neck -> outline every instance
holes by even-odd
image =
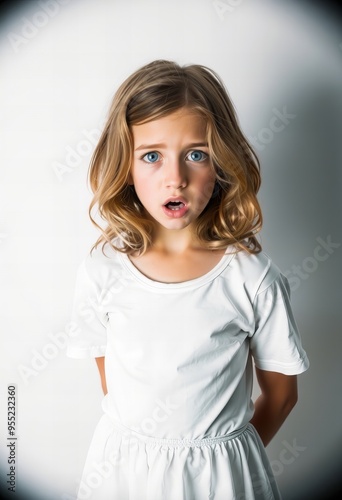
[[[154,236],[154,241],[153,245],[154,249],[170,254],[180,254],[192,249],[197,249],[201,246],[189,228],[184,229],[180,230],[171,230],[160,228]]]

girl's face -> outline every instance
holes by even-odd
[[[180,230],[190,226],[202,212],[212,195],[215,181],[215,175],[210,165],[209,152],[206,135],[206,122],[202,116],[186,108],[183,108],[167,116],[139,125],[133,125],[132,130],[134,145],[134,153],[131,171],[130,183],[134,185],[137,196],[148,213],[158,224],[167,229]]]

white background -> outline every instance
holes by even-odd
[[[88,163],[116,87],[135,69],[156,58],[172,59],[181,64],[194,63],[208,65],[223,78],[237,110],[243,130],[249,138],[258,137],[263,183],[260,195],[265,221],[262,237],[264,249],[291,280],[293,307],[311,365],[309,371],[299,377],[300,401],[269,447],[268,453],[285,500],[308,498],[331,482],[341,457],[338,447],[341,437],[340,359],[341,341],[341,257],[342,249],[341,218],[342,32],[334,19],[317,10],[296,6],[295,2],[236,0],[157,1],[89,0],[49,1],[41,0],[13,10],[0,27],[1,96],[0,280],[1,302],[1,411],[0,415],[2,475],[8,472],[6,443],[6,384],[17,384],[18,492],[34,491],[34,499],[50,500],[73,498],[96,422],[101,414],[101,389],[94,360],[72,360],[65,357],[65,332],[71,309],[76,268],[99,235],[86,216],[91,196],[87,183]],[[274,110],[284,110],[293,115],[282,131],[269,133]],[[329,253],[321,249],[319,255],[327,255],[326,260],[315,260],[321,242],[330,240],[337,245]],[[288,444],[301,446],[301,452],[283,454]]]

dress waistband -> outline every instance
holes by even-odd
[[[107,414],[117,431],[126,438],[130,438],[134,437],[150,445],[155,445],[173,447],[202,447],[229,441],[236,438],[245,432],[250,427],[249,423],[233,432],[228,434],[215,437],[192,439],[157,438],[148,435],[142,434],[130,428],[126,427],[113,419]]]

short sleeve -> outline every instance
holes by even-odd
[[[288,375],[293,375],[302,373],[309,367],[309,363],[306,353],[303,349],[299,332],[293,314],[290,302],[290,287],[287,279],[283,274],[278,272],[270,284],[267,283],[267,275],[264,281],[260,286],[255,298],[254,303],[255,330],[250,339],[250,347],[256,367],[262,370],[279,372]]]
[[[75,358],[101,357],[105,355],[107,340],[107,316],[101,305],[101,287],[91,279],[88,273],[85,259],[79,267],[77,274],[74,296],[73,308],[68,330],[68,341],[66,353],[68,357]]]

